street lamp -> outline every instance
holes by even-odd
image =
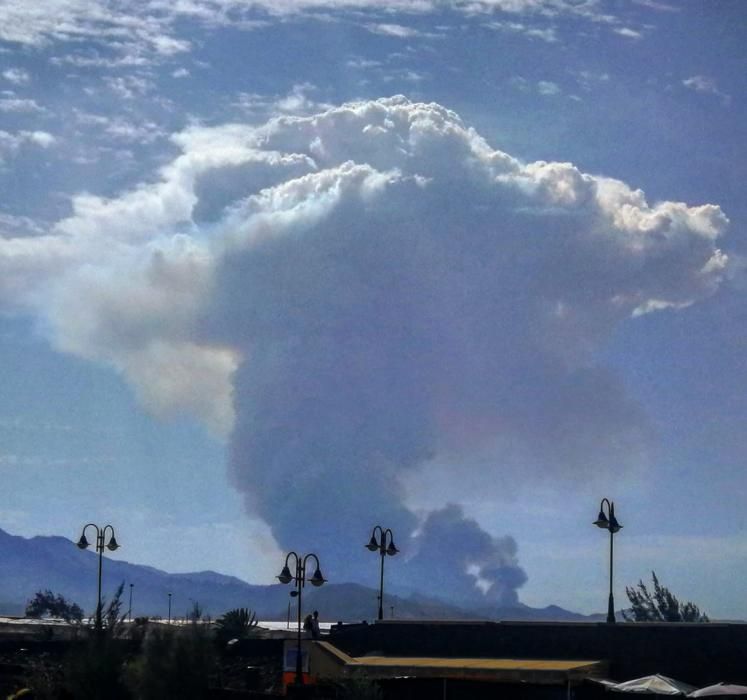
[[[128,616],[128,620],[131,624],[132,618],[132,604],[133,590],[134,584],[130,582],[129,587],[129,601]]]
[[[316,563],[316,568],[312,576],[308,580],[313,586],[318,587],[324,584],[325,580],[320,570],[319,558],[313,553],[302,556],[292,551],[287,554],[284,566],[281,572],[277,577],[281,583],[287,584],[294,580],[296,586],[297,608],[297,652],[295,685],[303,685],[303,679],[301,653],[301,626],[302,604],[302,590],[306,582],[306,573],[307,561],[312,557]],[[292,556],[295,561],[295,575],[291,573],[288,562]]]
[[[378,550],[380,554],[381,561],[380,574],[380,589],[378,599],[379,603],[378,614],[378,620],[383,620],[383,593],[384,571],[384,561],[386,555],[392,556],[396,555],[399,551],[394,544],[392,531],[388,528],[384,531],[381,526],[377,525],[373,529],[370,541],[366,546],[371,552]],[[376,539],[377,530],[380,535],[380,541]],[[387,534],[388,536],[388,545],[387,542]]]
[[[609,501],[607,498],[603,498],[600,504],[600,511],[597,519],[593,524],[602,529],[607,529],[610,533],[609,586],[609,595],[608,604],[607,623],[615,623],[614,601],[613,594],[613,537],[622,527],[616,519],[615,514],[614,502]],[[606,504],[607,511],[605,514],[605,505]]]
[[[93,527],[96,532],[96,540],[95,549],[99,555],[98,572],[98,586],[96,616],[96,620],[95,625],[97,630],[102,630],[102,605],[101,594],[103,553],[105,547],[111,551],[115,551],[119,546],[116,540],[114,530],[111,525],[107,525],[101,528],[92,523],[88,523],[84,527],[80,538],[76,545],[81,549],[86,549],[90,544],[85,534],[88,527]],[[105,539],[107,530],[111,532],[109,541],[105,546]]]
[[[172,594],[170,591],[168,594],[168,623],[170,626],[171,620],[171,610]]]

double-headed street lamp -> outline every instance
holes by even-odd
[[[378,614],[378,620],[383,620],[383,597],[384,575],[384,560],[387,555],[392,556],[396,555],[399,551],[394,544],[392,531],[388,527],[385,531],[381,526],[377,525],[373,529],[371,538],[366,548],[373,552],[379,549],[381,563],[380,570],[380,589],[378,599],[379,603]],[[380,536],[380,540],[377,540],[377,530]]]
[[[303,684],[303,678],[301,648],[301,625],[302,605],[301,598],[302,590],[306,582],[306,573],[307,561],[312,557],[316,563],[316,569],[308,581],[317,588],[326,582],[320,570],[319,560],[316,554],[311,553],[301,556],[292,551],[286,555],[285,564],[281,572],[277,577],[281,583],[287,584],[295,580],[297,603],[297,641],[296,674],[295,682],[298,686]],[[291,573],[288,562],[292,556],[295,561],[295,574]]]
[[[606,529],[610,532],[609,585],[609,595],[608,604],[607,623],[615,623],[614,601],[613,594],[613,542],[614,534],[618,532],[622,527],[616,519],[614,503],[605,498],[603,498],[600,504],[600,510],[597,520],[592,523],[602,529]],[[607,511],[605,514],[605,505],[606,504]]]
[[[86,531],[89,527],[93,527],[96,532],[96,540],[95,549],[99,555],[98,572],[98,592],[97,597],[96,620],[95,624],[97,630],[101,630],[102,626],[102,605],[101,594],[103,553],[105,547],[111,551],[115,551],[119,546],[116,540],[114,530],[111,525],[107,525],[101,528],[91,522],[84,526],[80,539],[76,545],[81,549],[86,549],[90,544],[85,535]],[[106,531],[110,531],[111,535],[108,543],[105,546]]]

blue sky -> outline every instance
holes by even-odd
[[[376,584],[376,566],[362,546],[376,521],[393,527],[404,555],[388,568],[397,585],[505,601],[560,605],[584,612],[605,610],[608,540],[592,525],[601,497],[614,498],[624,528],[616,540],[616,593],[655,570],[663,582],[716,617],[747,617],[740,581],[747,575],[745,396],[745,104],[747,11],[741,2],[515,0],[375,2],[371,0],[193,0],[143,3],[60,0],[39,6],[8,0],[0,6],[0,460],[6,497],[0,505],[0,526],[15,534],[77,534],[88,520],[114,523],[124,559],[177,571],[211,568],[255,582],[270,583],[288,549],[315,550],[334,577]]]

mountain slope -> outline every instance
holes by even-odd
[[[179,574],[170,574],[155,568],[107,558],[103,565],[102,592],[103,598],[111,598],[120,583],[124,583],[123,610],[127,608],[129,600],[129,585],[133,583],[133,615],[167,616],[170,592],[172,617],[183,617],[197,601],[205,613],[215,617],[232,608],[245,607],[252,608],[260,619],[285,620],[291,602],[291,616],[295,616],[295,602],[289,595],[293,586],[280,585],[251,585],[237,578],[210,571]],[[95,610],[98,564],[98,556],[94,551],[79,549],[67,538],[38,536],[29,539],[12,535],[0,529],[0,561],[2,565],[0,580],[0,614],[18,614],[38,589],[49,589],[81,605],[87,613]],[[384,616],[402,619],[489,619],[572,620],[590,619],[554,606],[539,610],[522,605],[508,609],[465,609],[441,600],[420,595],[400,596],[386,594]],[[354,583],[329,583],[319,588],[305,586],[303,593],[303,611],[318,609],[323,620],[355,621],[375,618],[378,610],[377,591]]]
[[[217,616],[231,607],[248,606],[260,611],[272,611],[281,608],[286,594],[282,585],[254,586],[233,577],[211,572],[200,572],[184,574],[169,574],[156,568],[110,559],[104,562],[102,580],[102,595],[107,598],[112,596],[121,582],[125,584],[123,603],[128,606],[129,584],[133,584],[133,613],[166,616],[168,612],[168,593],[172,593],[172,616],[182,616],[192,607],[192,601],[198,601],[205,611]],[[98,565],[98,554],[89,550],[80,550],[71,541],[61,537],[35,537],[28,539],[10,535],[0,529],[0,559],[3,565],[3,575],[0,579],[0,600],[12,604],[25,603],[38,589],[49,589],[79,603],[87,611],[95,609]]]

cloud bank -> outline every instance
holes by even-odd
[[[193,127],[172,137],[181,152],[154,180],[110,200],[81,193],[73,202],[73,214],[44,235],[0,238],[0,297],[5,311],[33,315],[58,349],[110,365],[126,376],[144,405],[156,415],[189,412],[230,441],[230,476],[252,512],[266,520],[281,547],[318,551],[330,577],[355,578],[366,551],[350,554],[350,547],[364,544],[374,523],[393,528],[407,563],[395,569],[401,583],[433,585],[434,567],[455,599],[512,603],[523,580],[513,540],[486,533],[445,496],[443,509],[422,515],[409,508],[403,481],[446,459],[456,482],[463,463],[476,453],[493,455],[494,470],[533,478],[589,477],[600,470],[630,470],[644,464],[651,437],[646,417],[613,373],[596,362],[595,352],[620,322],[661,310],[683,308],[715,292],[724,276],[728,260],[716,245],[728,222],[718,206],[646,201],[645,194],[617,180],[583,173],[570,163],[520,161],[495,149],[448,108],[395,97],[341,105],[309,117],[281,116],[264,124]]]
[[[177,3],[158,0],[140,3],[123,0],[116,2],[104,0],[49,0],[41,6],[21,0],[5,0],[0,6],[0,41],[39,49],[54,43],[74,47],[84,41],[105,48],[103,56],[97,50],[54,57],[56,62],[82,66],[118,67],[147,65],[166,61],[193,48],[191,41],[179,35],[184,23],[193,22],[208,28],[226,26],[249,31],[266,26],[269,22],[301,16],[328,16],[333,13],[378,33],[402,39],[435,36],[390,20],[394,15],[403,19],[448,11],[455,12],[467,17],[504,15],[508,17],[537,16],[547,20],[565,16],[610,27],[626,36],[640,36],[639,32],[621,25],[621,20],[599,0],[390,0],[383,6],[381,0],[185,0]],[[549,42],[557,41],[553,27],[531,28],[514,21],[494,25]]]

